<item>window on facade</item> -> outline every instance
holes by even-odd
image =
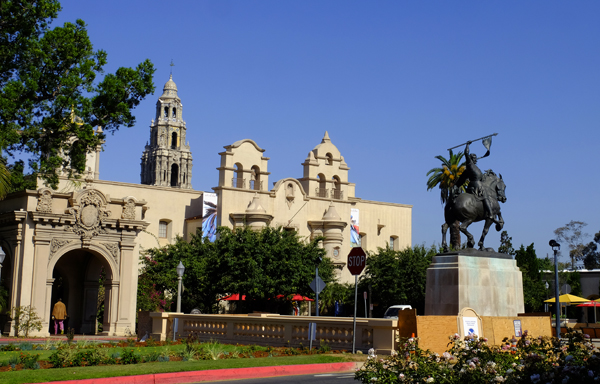
[[[395,241],[394,237],[390,237],[389,241],[389,245],[390,249],[392,249],[393,251],[394,247],[394,239]]]
[[[176,118],[177,114],[176,116],[176,108],[173,108],[172,111],[172,117],[175,118]]]
[[[159,238],[167,238],[167,232],[168,222],[164,221],[160,221],[159,224]]]
[[[164,117],[167,118],[168,118],[169,107],[168,109],[168,107],[164,107]]]
[[[327,153],[326,156],[326,164],[328,165],[332,165],[333,163],[333,157],[331,153]]]
[[[172,134],[171,145],[173,147],[177,147],[177,132],[173,132]]]
[[[398,241],[398,237],[396,236],[391,236],[389,240],[389,245],[390,249],[394,250],[398,250],[399,245]]]

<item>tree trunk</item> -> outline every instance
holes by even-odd
[[[461,238],[460,225],[460,221],[456,220],[450,227],[450,243],[453,249],[458,251],[461,247]]]

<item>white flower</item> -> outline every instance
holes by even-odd
[[[426,380],[427,383],[431,383],[434,382],[434,378],[430,377]]]
[[[494,381],[499,382],[503,382],[506,380],[501,376],[496,376],[494,379]]]
[[[398,380],[404,381],[405,379],[405,375],[402,373],[400,373],[398,378],[400,379]]]
[[[506,372],[507,375],[513,373],[514,371],[514,370],[509,368]]]
[[[373,382],[376,382],[378,380],[377,377],[375,377],[371,378],[372,383]]]

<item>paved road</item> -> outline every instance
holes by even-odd
[[[346,373],[316,374],[291,376],[283,376],[267,378],[248,379],[221,381],[212,381],[212,383],[227,384],[273,384],[277,383],[290,384],[311,383],[312,384],[358,384],[359,382],[354,380],[354,372],[348,372]],[[206,381],[199,384],[207,383]]]

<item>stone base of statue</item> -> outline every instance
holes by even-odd
[[[434,256],[432,263],[427,271],[425,315],[436,316],[444,315],[455,316],[465,307],[469,307],[475,310],[480,316],[514,316],[524,312],[524,304],[522,274],[510,255],[493,252],[484,252],[473,249],[466,249],[455,252],[450,252]]]

